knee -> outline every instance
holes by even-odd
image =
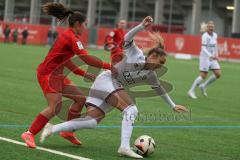
[[[217,79],[221,77],[221,73],[215,73],[215,75]]]
[[[44,116],[48,117],[49,119],[55,116],[57,113],[54,107],[50,106],[49,106],[41,112]]]
[[[84,105],[86,101],[86,97],[85,96],[81,96],[79,97],[78,97],[74,99],[73,99],[75,103],[83,104],[84,102]]]
[[[206,79],[206,78],[208,74],[202,74],[200,75],[203,80]]]
[[[59,113],[58,108],[56,107],[49,107],[49,110],[50,114],[54,115]]]
[[[89,125],[91,129],[93,129],[97,127],[98,123],[96,119],[91,119],[93,120],[89,120],[91,121],[90,125]]]
[[[136,106],[137,105],[132,105],[130,106],[125,109],[124,109],[123,113],[129,118],[131,119],[129,120],[133,120],[137,117],[138,113],[138,110]]]
[[[86,126],[88,126],[88,129],[93,129],[97,127],[98,123],[98,122],[95,118],[89,117],[86,118],[89,120],[86,120]]]

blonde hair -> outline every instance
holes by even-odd
[[[163,37],[158,33],[160,32],[149,32],[148,34],[150,38],[153,42],[154,44],[153,48],[159,48],[164,49],[164,41]]]
[[[212,24],[214,24],[214,21],[210,20],[211,21],[208,21],[207,25]]]
[[[207,26],[208,24],[204,22],[203,21],[200,25],[200,33],[203,33],[207,31]]]
[[[207,32],[208,26],[208,25],[213,24],[214,26],[214,21],[211,20],[206,23],[204,22],[203,21],[200,25],[200,32],[202,33]]]
[[[164,40],[162,36],[161,36],[159,32],[148,32],[149,37],[152,42],[153,42],[153,46],[152,46],[149,48],[147,48],[143,49],[143,52],[149,56],[153,53],[157,53],[156,54],[161,56],[165,56],[167,55],[165,51],[164,50],[165,46],[164,45]]]

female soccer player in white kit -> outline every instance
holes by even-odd
[[[202,44],[201,51],[199,59],[200,60],[199,63],[200,75],[196,78],[187,94],[192,98],[194,99],[198,99],[197,98],[195,94],[195,89],[198,85],[201,91],[204,96],[207,96],[206,87],[213,82],[218,78],[220,78],[221,74],[221,71],[220,66],[218,62],[219,58],[218,58],[217,35],[214,31],[215,26],[214,25],[213,21],[209,21],[207,24],[207,32],[203,33],[202,38]],[[209,69],[213,71],[213,73],[204,83],[200,84],[208,75],[208,73]]]
[[[125,42],[124,49],[125,47],[125,56],[122,61],[121,61],[115,65],[116,73],[111,73],[114,71],[104,71],[98,76],[90,89],[86,104],[87,104],[87,116],[59,124],[55,125],[48,125],[43,131],[40,139],[43,141],[47,137],[55,133],[62,131],[74,131],[89,128],[95,128],[100,121],[104,118],[105,114],[111,111],[114,107],[120,110],[123,114],[121,133],[121,144],[118,150],[119,154],[134,158],[143,158],[130,149],[130,140],[133,128],[133,124],[138,112],[138,110],[132,99],[124,89],[125,86],[142,82],[145,82],[151,85],[152,87],[175,112],[184,112],[188,110],[183,106],[177,105],[173,102],[159,82],[158,78],[154,70],[161,67],[166,62],[166,54],[163,49],[163,43],[159,40],[158,47],[150,49],[146,58],[141,51],[135,44],[133,40],[134,36],[152,23],[153,19],[149,16],[143,20],[141,24],[135,27],[126,34],[124,38]]]

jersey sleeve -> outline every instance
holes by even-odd
[[[84,76],[86,72],[87,71],[83,70],[80,68],[70,60],[68,61],[63,65],[66,67],[75,74],[77,75]]]
[[[202,47],[203,46],[207,46],[207,37],[205,33],[204,33],[201,38]]]
[[[128,57],[131,57],[132,55],[141,54],[143,55],[143,53],[141,49],[136,45],[133,39],[134,39],[134,37],[136,34],[144,29],[144,26],[141,24],[139,24],[139,25],[130,30],[124,37],[124,42],[123,47],[125,51],[125,55]]]
[[[218,36],[216,32],[215,35],[216,43],[215,52],[215,56],[218,57]]]
[[[80,39],[76,38],[73,38],[72,41],[72,50],[75,54],[80,55],[87,55],[88,53],[84,48],[82,42],[81,43]]]
[[[125,50],[126,50],[132,47],[137,47],[134,42],[134,40],[133,40],[136,34],[144,29],[144,26],[141,24],[139,24],[139,25],[131,29],[124,37],[124,44],[123,46]]]
[[[111,64],[110,64],[106,62],[104,62],[97,58],[93,56],[89,55],[88,54],[88,53],[84,48],[81,42],[78,38],[73,38],[72,43],[72,51],[82,60],[87,64],[94,67],[98,68],[109,69],[110,71],[111,67]]]
[[[176,107],[175,106],[175,103],[173,101],[167,93],[163,86],[161,85],[156,73],[157,72],[153,72],[153,70],[149,75],[146,81],[147,81],[148,84],[151,85],[151,88],[156,91],[156,92],[165,102],[166,103],[172,108]]]

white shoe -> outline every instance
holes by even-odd
[[[40,139],[40,143],[42,143],[46,140],[45,139],[52,135],[52,129],[53,125],[49,123],[47,123],[44,128],[41,134]]]
[[[130,149],[123,148],[119,148],[118,151],[118,152],[121,156],[125,156],[138,159],[142,159],[143,157],[140,155],[139,155]]]
[[[188,93],[189,96],[193,99],[197,99],[197,98],[194,91],[189,90]]]
[[[199,84],[199,87],[201,91],[204,96],[207,96],[206,88],[201,84],[200,86]]]

